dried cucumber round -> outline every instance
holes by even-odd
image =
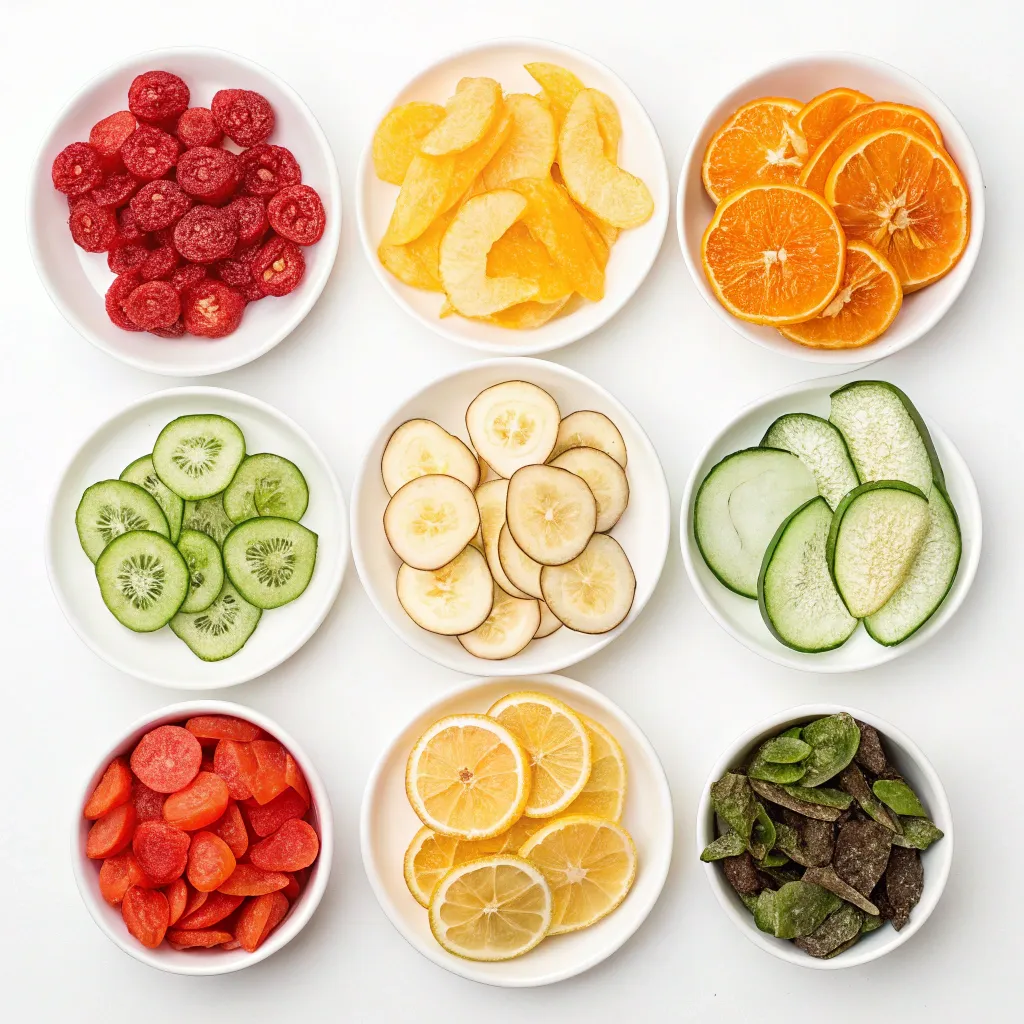
[[[308,507],[308,487],[302,474],[294,463],[280,456],[261,452],[244,459],[223,496],[225,513],[236,524],[259,516],[272,516],[299,521]]]
[[[187,613],[196,613],[206,610],[217,598],[223,586],[224,572],[220,548],[214,539],[205,533],[190,529],[183,529],[177,544],[178,550],[185,559],[189,572],[189,592],[179,611]]]
[[[185,501],[182,528],[194,530],[207,534],[220,546],[235,525],[225,512],[222,494],[217,494],[200,501]]]
[[[223,588],[212,604],[206,609],[197,613],[180,612],[172,618],[169,624],[171,629],[190,649],[201,660],[212,662],[223,660],[235,654],[242,648],[254,631],[260,619],[262,612],[244,599],[232,585],[230,581],[225,580]]]
[[[96,564],[96,574],[104,602],[119,622],[136,632],[151,632],[167,624],[182,605],[189,588],[189,572],[183,557],[164,535],[150,531],[141,530],[121,535],[105,547]]]
[[[245,439],[239,427],[226,417],[213,414],[181,416],[167,424],[159,434],[153,450],[153,461],[156,472],[165,485],[184,499],[197,501],[219,493],[228,486],[245,455]]]
[[[141,486],[155,498],[165,515],[170,531],[169,538],[173,544],[177,544],[181,529],[184,501],[163,483],[155,472],[151,455],[146,455],[135,460],[121,472],[120,480]]]
[[[136,484],[115,480],[107,480],[92,485],[84,492],[76,512],[76,527],[83,550],[94,564],[109,544],[118,537],[133,531],[152,531],[168,538],[170,532],[167,520],[159,504],[151,494]]]
[[[299,597],[307,587],[314,570],[317,546],[317,535],[294,521],[277,517],[260,517],[245,521],[234,528],[224,542],[223,551],[225,569],[230,580],[244,598],[259,608],[267,609],[281,606]]]

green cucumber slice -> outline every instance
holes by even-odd
[[[227,487],[245,455],[245,441],[241,429],[233,422],[219,414],[181,416],[166,425],[157,437],[152,456],[156,472],[165,485],[184,499],[197,501],[219,493]]]
[[[152,531],[168,537],[170,532],[167,520],[159,504],[151,494],[136,484],[115,480],[107,480],[92,485],[84,492],[76,511],[76,526],[81,546],[92,562],[96,562],[105,548],[116,538],[133,531]]]
[[[176,545],[180,534],[184,503],[182,499],[165,485],[156,474],[151,455],[146,455],[135,460],[121,472],[120,480],[135,484],[142,487],[154,497],[163,511],[170,530],[169,538]]]
[[[223,547],[224,564],[228,577],[244,598],[258,608],[275,608],[294,600],[304,592],[314,572],[317,546],[317,535],[294,521],[277,517],[261,517],[245,521],[234,528],[225,541]]]
[[[220,546],[235,525],[225,512],[221,493],[199,501],[185,501],[182,528],[206,533]]]
[[[762,447],[745,449],[728,456],[711,469],[701,484],[694,502],[694,532],[697,545],[709,568],[724,585],[740,595],[756,599],[758,578],[764,553],[781,522],[797,508],[817,495],[817,486],[810,470],[792,453],[771,448]]]
[[[939,484],[935,482],[929,497],[930,526],[922,548],[903,583],[879,610],[863,620],[868,634],[881,645],[894,646],[904,641],[921,627],[943,603],[956,577],[962,550],[961,536],[957,514],[948,496]]]
[[[136,632],[151,632],[164,626],[172,619],[186,597],[189,583],[188,569],[182,556],[163,534],[139,530],[122,535],[105,547],[96,564],[96,574],[104,603],[121,624]]]
[[[213,538],[206,533],[190,529],[183,529],[177,544],[178,550],[185,559],[189,572],[189,592],[179,611],[187,613],[197,613],[205,610],[214,602],[222,590],[224,579],[224,570],[220,548]]]
[[[819,492],[833,510],[845,495],[860,483],[843,436],[835,426],[819,416],[803,413],[794,413],[781,416],[772,423],[761,442],[761,447],[776,448],[791,452],[799,458],[814,475]]]
[[[256,628],[262,613],[260,609],[245,601],[229,581],[225,580],[222,590],[213,603],[206,610],[196,613],[180,612],[172,618],[169,624],[171,629],[202,661],[213,662],[223,660],[237,653],[245,644]]]
[[[826,498],[818,496],[805,503],[784,521],[766,550],[758,582],[758,602],[765,623],[778,640],[794,650],[811,653],[831,650],[843,645],[856,629],[859,620],[850,615],[831,578],[826,557],[826,546],[833,515]]]
[[[235,524],[259,516],[273,516],[299,521],[308,506],[308,489],[305,479],[295,464],[280,456],[262,452],[244,459],[223,496],[225,512]]]
[[[900,389],[889,383],[880,381],[856,381],[831,394],[830,421],[842,432],[861,482],[900,480],[917,487],[927,498],[934,480],[945,487],[941,466],[931,438],[922,418],[910,400]]]
[[[834,513],[827,542],[827,559],[834,583],[851,615],[864,618],[877,612],[891,597],[907,577],[928,533],[930,518],[928,499],[917,487],[902,481],[876,481],[860,485],[844,498]]]

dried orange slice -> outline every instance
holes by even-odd
[[[892,128],[869,135],[848,148],[837,160],[826,180],[825,196],[850,239],[865,241],[879,252],[894,266],[905,293],[913,292],[941,278],[953,268],[965,250],[970,233],[970,201],[967,187],[952,157],[929,139],[905,128]]]
[[[828,174],[838,157],[850,146],[859,139],[880,130],[897,127],[907,128],[929,138],[937,145],[942,145],[941,131],[938,126],[926,112],[915,107],[889,102],[869,104],[859,108],[837,127],[832,132],[810,155],[800,174],[798,183],[823,194]]]
[[[887,330],[901,307],[903,292],[896,271],[888,261],[869,245],[859,241],[848,241],[843,282],[835,297],[818,316],[805,322],[779,328],[780,332],[790,340],[809,347],[829,349],[857,348],[875,340]]]
[[[840,123],[852,114],[856,108],[873,102],[872,98],[856,90],[840,87],[825,92],[811,99],[800,111],[795,120],[795,126],[807,142],[809,152],[813,152]]]
[[[710,285],[722,305],[736,317],[758,324],[780,326],[808,320],[822,311],[834,297],[843,278],[846,243],[842,226],[830,206],[818,195],[797,185],[757,183],[733,192],[720,204],[702,239],[702,263]]]
[[[782,182],[795,183],[808,155],[806,143],[795,126],[795,120],[803,105],[794,99],[766,97],[750,102],[739,108],[714,135],[707,146],[702,167],[702,179],[709,196],[717,203],[742,186],[756,182]]]

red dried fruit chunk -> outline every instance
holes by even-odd
[[[169,925],[173,926],[181,917],[188,901],[189,887],[183,879],[179,878],[173,881],[163,890],[168,901],[169,907]]]
[[[210,827],[210,831],[219,837],[228,845],[236,859],[242,857],[248,848],[249,842],[248,830],[236,801],[230,800],[223,816]]]
[[[168,944],[177,951],[195,948],[209,948],[217,945],[221,945],[232,940],[232,935],[228,931],[209,929],[205,930],[197,929],[170,929],[167,933]]]
[[[152,730],[142,737],[131,755],[130,766],[137,778],[151,789],[161,793],[173,793],[185,787],[198,773],[202,759],[202,749],[197,739],[184,728],[174,725],[163,725]]]
[[[242,146],[249,147],[265,141],[271,134],[276,119],[271,105],[262,95],[253,91],[238,89],[223,89],[214,95],[211,105],[213,115],[223,132],[233,141]]]
[[[251,748],[256,760],[256,769],[251,781],[252,795],[259,804],[266,804],[288,787],[285,775],[286,769],[286,752],[283,746],[275,740],[261,739],[252,742]]]
[[[252,864],[239,863],[229,878],[219,888],[219,892],[231,895],[256,896],[283,889],[288,885],[289,877],[281,872],[264,870]]]
[[[219,819],[225,812],[229,797],[228,787],[222,778],[214,773],[200,771],[191,783],[168,797],[164,805],[164,818],[168,823],[187,831],[203,828]],[[163,284],[173,292],[170,286]]]
[[[131,200],[131,206],[137,226],[144,231],[157,231],[174,225],[192,205],[189,198],[177,183],[162,179],[146,183]]]
[[[107,257],[108,268],[116,275],[138,272],[141,268],[150,252],[139,244],[131,243],[110,250]]]
[[[190,886],[188,886],[188,897],[183,914],[182,920],[189,918],[197,912],[207,901],[210,894],[195,890]]]
[[[159,337],[169,339],[175,339],[184,336],[185,330],[183,321],[179,319],[173,324],[167,327],[162,327],[152,329],[148,332]],[[204,770],[207,770],[205,766],[204,761]]]
[[[85,851],[89,859],[105,859],[118,853],[125,849],[131,841],[136,824],[135,807],[130,803],[125,803],[112,809],[93,823],[87,837]]]
[[[178,142],[174,137],[159,129],[148,125],[142,125],[122,144],[121,155],[126,169],[138,178],[147,181],[163,178],[175,164],[178,154]]]
[[[235,219],[224,209],[198,205],[185,214],[177,223],[174,229],[174,246],[188,262],[211,263],[231,255],[238,240],[238,229]]]
[[[84,807],[83,814],[87,820],[96,820],[115,807],[128,802],[131,795],[132,776],[125,757],[117,757],[109,764]]]
[[[105,294],[105,306],[109,319],[118,327],[127,331],[138,331],[139,329],[127,316],[123,308],[123,302],[141,281],[139,274],[133,272],[116,277]]]
[[[157,887],[166,885],[182,875],[186,867],[190,838],[185,832],[165,822],[149,821],[139,825],[132,841],[132,849],[142,869]]]
[[[117,214],[118,220],[118,241],[122,244],[142,243],[144,236],[135,221],[134,214],[129,207],[120,209]]]
[[[168,927],[170,912],[168,901],[164,893],[156,889],[148,889],[136,885],[130,887],[125,894],[121,904],[122,916],[130,934],[147,948],[156,948],[161,944]]]
[[[118,239],[118,229],[117,218],[112,208],[100,206],[88,199],[81,199],[75,203],[68,221],[70,230],[75,243],[86,251],[95,253],[108,251]]]
[[[207,278],[187,288],[183,295],[183,319],[187,331],[200,337],[217,338],[230,334],[238,327],[244,313],[245,301],[239,292],[219,281]],[[232,795],[239,797],[237,789]]]
[[[289,752],[286,752],[286,780],[289,786],[299,794],[308,806],[311,802],[311,798],[308,786],[303,774],[297,763]]]
[[[89,198],[99,206],[119,208],[129,202],[135,194],[139,187],[139,181],[126,171],[112,171],[100,185],[90,191]]]
[[[238,801],[252,797],[251,781],[258,767],[256,759],[250,744],[231,740],[221,740],[217,745],[214,754],[215,771],[227,782],[230,795]]]
[[[235,217],[238,227],[239,245],[246,247],[259,243],[265,235],[269,225],[263,200],[253,196],[241,196],[230,203],[225,209]]]
[[[264,295],[281,296],[288,294],[296,288],[304,275],[305,261],[301,249],[294,243],[278,236],[272,236],[256,256],[252,264],[252,275]]]
[[[282,824],[274,834],[251,847],[249,851],[249,860],[255,866],[268,871],[293,871],[310,866],[315,860],[319,851],[319,842],[316,832],[307,822],[297,819],[291,819]]]
[[[296,818],[301,818],[306,812],[308,805],[301,795],[292,788],[288,788],[262,807],[254,800],[245,802],[249,822],[254,832],[262,838],[272,835],[287,821]]]
[[[175,248],[170,245],[161,245],[148,252],[146,259],[140,269],[140,277],[145,281],[163,280],[168,279],[181,261]]]
[[[165,281],[156,280],[143,283],[130,294],[124,304],[126,314],[137,326],[144,330],[150,330],[161,327],[167,327],[177,321],[181,311],[180,298],[172,286]]]
[[[218,126],[211,110],[203,107],[194,107],[186,110],[181,114],[176,127],[176,133],[182,144],[188,148],[203,146],[214,146],[222,140],[223,134]]]
[[[131,800],[137,812],[137,819],[139,823],[156,820],[163,821],[163,811],[164,795],[154,791],[136,778],[132,787]]]
[[[269,895],[275,898],[268,920],[260,937],[259,944],[261,945],[287,914],[290,906],[290,901],[286,894],[286,889]]]
[[[265,930],[269,934],[267,927],[275,909],[283,901],[284,907],[278,918],[278,922],[287,911],[288,901],[280,892],[272,892],[249,900],[239,913],[234,932],[235,937],[247,952],[255,952],[263,939]]]
[[[238,895],[230,895],[218,892],[212,892],[204,895],[208,898],[193,911],[184,915],[180,920],[180,926],[184,929],[191,929],[208,928],[226,918],[240,906],[245,897]]]
[[[153,70],[144,73],[136,77],[129,88],[128,99],[129,110],[141,120],[156,123],[168,121],[179,116],[188,106],[190,93],[187,84],[178,76],[165,71]]]
[[[281,236],[299,245],[306,246],[314,244],[323,236],[326,220],[326,213],[318,193],[311,186],[299,184],[282,189],[268,203],[267,214],[272,228]]]
[[[128,889],[134,884],[147,888],[153,888],[152,884],[139,865],[132,851],[125,851],[104,860],[99,873],[99,889],[104,900],[112,905],[119,905]]]
[[[228,259],[218,261],[210,267],[216,277],[233,287],[241,289],[254,283],[251,269],[252,263],[261,248],[257,245],[241,249]]]
[[[241,167],[237,156],[227,150],[205,146],[188,149],[179,159],[176,172],[176,180],[183,190],[191,196],[208,203],[219,203],[228,199],[235,191],[241,179]]]
[[[185,728],[198,738],[215,740],[228,739],[244,742],[249,742],[256,738],[261,733],[259,727],[236,717],[221,715],[203,715],[190,718],[185,724]]]
[[[289,875],[289,884],[281,892],[290,900],[294,900],[301,894],[301,886],[295,874],[289,873],[285,873]]]
[[[221,948],[225,950],[233,950],[241,948],[241,944],[237,940],[232,938],[232,939],[222,944]]]
[[[54,188],[68,196],[81,196],[99,185],[104,177],[100,153],[87,143],[77,142],[64,148],[53,161],[51,175]]]
[[[94,125],[90,131],[89,144],[97,151],[105,165],[112,167],[121,166],[120,148],[137,127],[136,117],[129,111],[122,110],[105,117]]]
[[[242,181],[242,192],[247,195],[267,198],[274,195],[283,188],[301,183],[301,169],[293,154],[284,147],[265,144],[260,144],[245,150],[240,156],[243,176]]]
[[[202,280],[206,277],[206,267],[198,264],[189,263],[177,269],[170,275],[169,282],[180,294],[190,285]]]
[[[236,858],[225,841],[210,831],[200,831],[192,837],[188,858],[187,874],[189,883],[198,891],[212,892],[231,876],[236,864]]]

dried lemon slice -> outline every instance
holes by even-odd
[[[592,753],[592,768],[587,784],[576,799],[563,813],[573,815],[590,815],[618,822],[621,817],[625,803],[627,787],[627,768],[624,754],[616,738],[600,724],[580,714],[591,741]]]

